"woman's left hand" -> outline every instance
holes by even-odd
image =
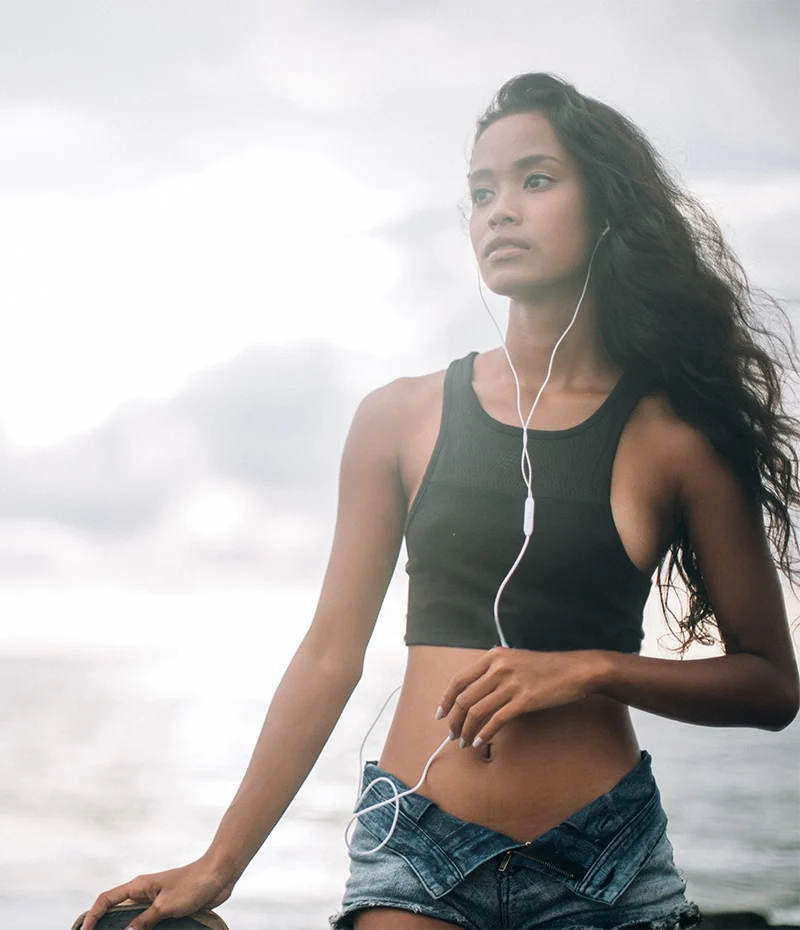
[[[489,742],[508,721],[522,714],[569,704],[586,698],[593,689],[600,665],[598,652],[589,650],[561,652],[544,652],[498,646],[489,650],[477,661],[453,677],[443,696],[436,719],[449,716],[451,739],[461,738],[462,748],[480,738],[478,745]]]

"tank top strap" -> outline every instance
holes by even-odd
[[[445,382],[443,421],[455,432],[465,431],[469,434],[474,434],[474,411],[470,403],[470,397],[473,361],[478,352],[472,351],[463,357],[452,361],[449,365]]]
[[[416,495],[404,523],[404,536],[407,532],[410,524],[418,509],[442,457],[442,453],[446,446],[448,437],[458,432],[458,427],[464,425],[463,392],[459,367],[465,359],[455,359],[449,364],[445,374],[440,425],[436,441]]]
[[[594,470],[600,496],[605,500],[609,500],[614,461],[622,433],[631,415],[646,391],[646,386],[634,373],[629,370],[624,372],[605,404],[606,408],[595,437],[597,458]]]

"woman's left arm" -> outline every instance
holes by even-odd
[[[675,456],[680,509],[694,549],[725,648],[725,656],[678,661],[599,650],[592,691],[652,713],[692,723],[719,726],[750,726],[773,730],[783,729],[795,718],[800,702],[798,675],[781,587],[764,529],[760,506],[748,503],[743,487],[728,464],[698,430],[685,428]]]
[[[436,715],[438,720],[447,715],[452,739],[461,738],[461,746],[489,741],[510,720],[522,714],[568,704],[597,693],[651,713],[690,723],[714,726],[745,726],[781,731],[795,718],[800,702],[798,675],[781,587],[762,521],[761,508],[748,503],[744,489],[732,470],[701,432],[682,424],[669,441],[669,456],[679,508],[694,549],[725,648],[725,656],[677,661],[604,650],[545,652],[496,646],[451,679]]]

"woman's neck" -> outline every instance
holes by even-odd
[[[511,299],[505,343],[522,387],[537,391],[545,379],[553,350],[559,339],[570,324],[580,295],[573,301],[559,299],[533,304]],[[596,322],[596,308],[588,292],[584,297],[574,322],[558,347],[548,385],[553,387],[591,385],[613,378],[619,371],[602,346]],[[514,382],[501,347],[496,358],[498,377]]]

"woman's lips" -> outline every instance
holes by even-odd
[[[492,262],[515,257],[527,251],[527,249],[519,246],[502,246],[491,251],[487,257],[488,261]]]

